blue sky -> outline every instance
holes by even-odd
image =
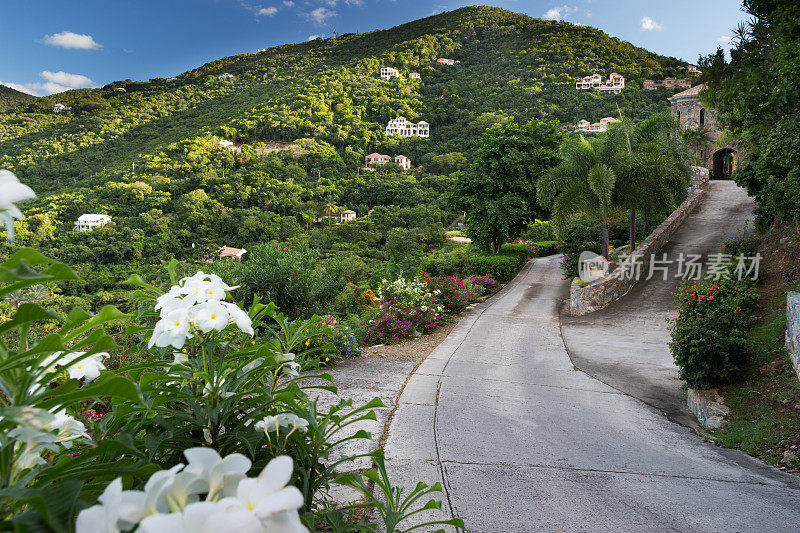
[[[334,29],[340,33],[382,29],[477,2],[452,0],[1,0],[4,17],[0,39],[0,83],[37,95],[50,94],[71,88],[101,86],[115,80],[173,76],[214,59],[286,43],[302,41],[314,36],[332,37]],[[599,28],[615,36],[652,51],[696,63],[698,55],[713,52],[719,44],[725,46],[733,28],[744,18],[739,0],[674,0],[669,2],[644,0],[499,0],[484,3],[537,17],[565,20]]]

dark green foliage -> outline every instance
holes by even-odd
[[[503,243],[518,237],[527,222],[544,213],[536,198],[536,185],[541,175],[558,163],[557,151],[561,136],[557,131],[557,126],[554,122],[533,121],[521,126],[513,122],[498,123],[486,130],[475,168],[475,172],[463,175],[456,185],[456,199],[466,212],[470,236],[477,246],[497,253]]]
[[[31,102],[35,101],[36,97],[26,94],[3,85],[0,85],[0,113],[9,110],[24,106]]]
[[[693,284],[684,284],[675,296],[679,315],[671,325],[672,338],[670,348],[676,364],[680,369],[680,378],[685,382],[685,386],[698,389],[708,389],[728,382],[741,367],[746,357],[745,338],[758,296],[753,285],[744,281],[721,280],[717,281],[706,280]]]
[[[739,138],[745,142],[750,152],[749,160],[735,172],[734,179],[758,200],[759,225],[763,227],[776,217],[793,219],[794,224],[800,219],[800,117],[800,90],[796,81],[800,78],[800,4],[793,0],[745,0],[742,9],[752,16],[751,20],[737,28],[730,61],[726,61],[724,53],[721,49],[700,61],[708,87],[702,95],[709,105],[718,110],[718,120],[728,129],[731,137]]]
[[[543,257],[556,254],[561,253],[558,241],[541,241],[535,243],[538,248],[538,256]]]
[[[471,246],[460,245],[453,247],[447,247],[425,257],[422,261],[420,267],[422,271],[432,276],[444,277],[449,276],[479,276],[489,274],[499,282],[504,283],[510,281],[525,264],[530,256],[530,250],[524,251],[512,249],[495,254],[488,254]]]

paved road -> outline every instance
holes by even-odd
[[[677,263],[672,263],[666,280],[655,278],[649,282],[637,284],[626,296],[603,309],[580,317],[562,316],[562,332],[569,353],[575,365],[592,376],[653,406],[672,420],[696,428],[698,423],[686,406],[686,395],[682,388],[668,347],[669,337],[666,320],[675,316],[672,295],[680,281],[677,275]],[[752,219],[754,203],[744,190],[731,181],[712,181],[708,192],[701,204],[662,251],[672,261],[682,254],[701,254],[718,253],[725,236],[731,236]]]
[[[398,483],[408,486],[415,480],[442,481],[446,490],[445,506],[449,513],[464,517],[471,532],[581,531],[800,531],[800,481],[739,452],[718,448],[701,440],[692,430],[668,420],[652,407],[574,368],[560,332],[558,308],[569,287],[561,278],[557,256],[533,261],[499,295],[469,313],[411,377],[399,401],[385,448],[391,474]],[[600,340],[606,332],[594,332]]]

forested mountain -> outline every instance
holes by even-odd
[[[87,285],[64,287],[64,294],[97,293],[95,304],[116,300],[108,294],[132,271],[146,269],[165,258],[191,259],[222,245],[248,247],[271,240],[299,243],[327,253],[353,254],[363,266],[361,272],[376,276],[396,263],[408,262],[443,243],[443,230],[460,214],[448,196],[460,174],[470,171],[486,127],[509,118],[521,124],[533,118],[553,119],[568,127],[583,118],[593,121],[621,113],[636,120],[666,108],[667,89],[643,91],[641,81],[679,75],[683,62],[651,53],[589,27],[536,19],[496,8],[468,7],[384,30],[281,46],[258,53],[226,57],[170,79],[121,80],[98,89],[80,89],[30,101],[26,106],[0,114],[0,167],[12,170],[40,196],[23,206],[29,218],[18,222],[16,245],[36,245],[55,258],[77,266]],[[614,71],[624,75],[628,84],[620,96],[575,88],[575,81],[595,71],[605,78]],[[400,115],[431,123],[430,139],[387,137],[384,133],[387,121]],[[376,173],[360,171],[365,155],[374,152],[409,155],[414,168],[410,173],[390,164]],[[114,217],[110,227],[86,233],[71,232],[73,222],[81,213],[104,213]],[[337,227],[312,222],[336,208],[356,210],[359,219]],[[420,72],[421,80],[380,79],[381,66],[393,66],[405,74]],[[295,144],[294,152],[265,152],[273,140]],[[218,148],[216,143],[225,137],[241,146],[241,154]],[[72,112],[53,114],[54,103],[70,105]],[[461,61],[453,67],[436,63],[441,56]],[[234,79],[218,79],[223,72],[232,74]]]
[[[21,92],[6,86],[0,84],[0,112],[16,108],[33,101],[36,97]]]

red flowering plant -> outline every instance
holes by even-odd
[[[678,315],[670,325],[672,337],[670,348],[676,364],[680,369],[680,378],[685,381],[687,387],[702,389],[712,388],[729,380],[741,366],[746,357],[745,337],[758,296],[752,283],[726,279],[714,280],[703,280],[693,283],[683,283],[675,295]]]
[[[445,277],[423,277],[421,281],[425,283],[430,291],[434,293],[439,301],[447,312],[451,314],[457,314],[464,310],[469,304],[474,302],[479,298],[479,293],[471,282],[467,284],[462,280],[452,276]]]

